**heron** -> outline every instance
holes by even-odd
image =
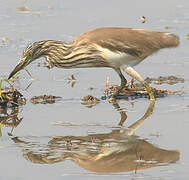
[[[142,29],[129,28],[115,27],[104,27],[91,30],[80,35],[68,43],[60,41],[54,40],[44,40],[32,43],[24,49],[22,57],[14,69],[10,74],[8,78],[9,79],[15,75],[19,71],[23,69],[27,66],[32,62],[42,57],[45,57],[46,66],[50,69],[54,67],[70,69],[71,68],[76,68],[105,67],[114,69],[120,77],[121,83],[118,89],[112,94],[111,98],[116,98],[124,87],[127,85],[127,81],[122,72],[125,72],[133,78],[137,80],[143,84],[147,91],[151,100],[155,100],[154,92],[152,87],[147,83],[145,81],[142,77],[133,67],[138,64],[144,60],[144,59],[160,50],[160,49],[167,48],[175,47],[179,45],[179,37],[173,34],[166,32],[161,32],[152,30]]]

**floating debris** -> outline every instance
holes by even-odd
[[[71,87],[73,88],[77,80],[74,75],[73,73],[71,76],[71,78],[67,78],[66,80],[68,80],[68,83],[71,83]]]
[[[8,82],[10,84],[9,82],[5,77],[1,77],[0,80],[0,105],[1,109],[3,107],[14,107],[21,106],[25,104],[26,104],[26,100],[20,92],[12,87],[13,86],[9,87],[2,87],[3,82]]]
[[[81,104],[88,106],[86,107],[91,107],[99,103],[101,101],[97,98],[92,96],[93,95],[89,95],[87,96],[83,96],[81,100],[82,101]]]
[[[93,87],[90,87],[87,89],[91,91],[95,89]]]
[[[3,107],[12,106],[21,106],[26,104],[26,99],[22,97],[24,96],[17,90],[12,88],[3,88],[2,90],[1,88],[0,104],[0,106],[5,106]]]
[[[171,29],[174,27],[167,26],[164,27],[166,30]]]
[[[143,97],[148,98],[149,96],[149,94],[141,83],[136,83],[132,82],[131,84],[127,84],[120,94],[119,94],[121,98],[126,98],[130,97],[135,98]],[[184,80],[183,78],[179,78],[174,76],[170,76],[166,77],[161,76],[157,78],[150,78],[148,77],[144,80],[148,83],[161,84],[166,83],[172,85],[178,83],[182,82],[183,84]],[[164,97],[170,94],[181,94],[186,93],[183,91],[172,91],[164,89],[159,89],[153,88],[155,97]],[[116,92],[119,87],[120,86],[114,85],[113,85],[108,88],[104,91],[105,96],[108,96]],[[107,97],[102,97],[105,98]]]
[[[71,76],[71,78],[67,78],[68,81],[76,81],[76,79],[73,73]]]
[[[36,96],[32,97],[30,101],[34,104],[52,104],[56,102],[58,100],[62,99],[62,97],[58,96],[46,95],[42,95],[40,96]]]
[[[150,84],[150,83],[159,84],[164,84],[166,83],[172,85],[178,83],[184,83],[184,79],[183,78],[179,78],[175,76],[171,75],[172,76],[163,77],[165,76],[160,76],[157,78],[151,78],[147,77],[145,80],[146,82]]]
[[[149,95],[145,88],[131,88],[127,87],[125,88],[120,92],[119,96],[123,98],[130,98],[128,97],[137,98],[141,98],[139,97],[148,98],[149,96]],[[157,89],[153,88],[155,97],[158,98],[167,96],[169,94],[180,94],[184,92],[176,91],[172,91],[164,89]],[[106,95],[104,96],[108,96],[114,93],[118,88],[120,87],[116,85],[112,85],[111,87],[110,85],[110,88],[105,90],[104,94]]]
[[[172,85],[179,83],[184,83],[184,79],[182,78],[171,75],[172,76],[168,76],[164,77],[165,76],[160,76],[157,78],[152,78],[148,77],[144,80],[149,84],[151,84],[151,83],[159,85],[163,84],[167,84]],[[137,88],[141,88],[143,87],[142,83],[132,83],[132,87],[130,84],[131,87]]]
[[[141,23],[145,23],[146,21],[146,17],[144,16],[142,16],[140,20],[141,20]]]
[[[37,11],[30,11],[30,9],[26,6],[22,6],[24,7],[19,7],[16,9],[22,13],[27,13],[34,14],[40,17],[42,14],[41,12]]]
[[[22,6],[24,7],[19,7],[16,9],[24,13],[28,13],[29,12],[29,8],[26,6]]]

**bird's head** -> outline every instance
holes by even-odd
[[[37,59],[41,57],[45,57],[48,56],[49,49],[53,43],[53,41],[49,40],[47,41],[43,41],[35,42],[31,44],[27,47],[24,49],[23,54],[21,59],[18,63],[16,67],[14,69],[10,74],[8,78],[9,79],[15,75],[18,72],[23,69],[27,66],[32,62]]]
[[[38,41],[40,42],[35,42],[31,44],[27,47],[24,49],[23,54],[21,59],[18,63],[16,67],[14,69],[10,74],[8,78],[9,80],[12,77],[18,72],[23,69],[32,62],[37,59],[45,55],[45,51],[43,47],[43,45],[45,41]]]

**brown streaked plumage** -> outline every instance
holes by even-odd
[[[66,68],[106,67],[112,67],[119,75],[121,79],[121,85],[117,92],[112,96],[116,97],[125,85],[127,81],[122,74],[121,70],[126,72],[133,77],[143,83],[146,87],[150,95],[151,99],[155,99],[151,87],[147,84],[146,84],[142,78],[132,67],[136,65],[149,56],[161,49],[166,48],[175,47],[179,45],[179,38],[173,34],[155,31],[141,29],[123,28],[99,28],[85,33],[76,38],[71,42],[67,44],[60,41],[48,40],[36,42],[30,45],[24,50],[22,59],[9,76],[9,79],[16,73],[22,69],[36,59],[41,57],[45,57],[49,68],[55,67]]]

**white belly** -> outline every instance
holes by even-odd
[[[98,51],[99,49],[102,53],[107,62],[112,66],[119,68],[125,66],[131,66],[131,67],[136,65],[142,61],[142,59],[138,58],[135,57],[125,53],[121,52],[114,52],[102,47],[98,46]]]

